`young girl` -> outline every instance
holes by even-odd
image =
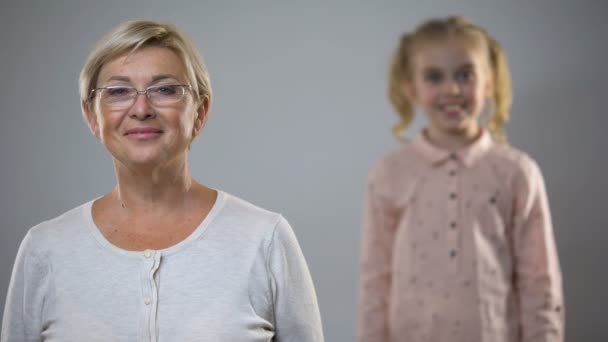
[[[392,65],[390,79],[390,97],[401,119],[394,132],[400,140],[413,117],[415,105],[427,114],[428,124],[413,141],[380,161],[370,174],[364,218],[361,271],[361,289],[358,335],[359,342],[408,341],[491,341],[563,341],[564,317],[561,277],[544,182],[537,164],[526,154],[507,145],[502,129],[508,118],[511,99],[510,78],[503,49],[486,31],[460,16],[426,21],[414,31],[403,36]],[[484,128],[478,122],[487,102],[493,109]]]

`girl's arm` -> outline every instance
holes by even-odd
[[[549,206],[543,178],[538,165],[532,160],[526,158],[524,165],[515,182],[515,191],[516,201],[514,211],[514,226],[515,284],[520,296],[521,324],[523,341],[550,342],[564,341],[564,309],[561,274],[554,238]]]
[[[391,214],[389,202],[377,193],[372,180],[370,177],[370,183],[368,187],[365,202],[363,221],[360,280],[359,306],[358,311],[357,338],[358,342],[372,342],[389,341],[388,311],[389,307],[393,247],[395,228],[396,223]]]

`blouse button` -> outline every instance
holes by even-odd
[[[151,299],[149,297],[145,297],[144,299],[144,303],[145,305],[149,305],[151,303]]]

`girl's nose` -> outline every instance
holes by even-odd
[[[461,89],[459,83],[454,80],[447,80],[444,86],[444,90],[447,94],[452,95],[459,95],[461,91]]]

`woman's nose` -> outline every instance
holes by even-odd
[[[134,118],[141,120],[144,120],[151,117],[155,116],[155,111],[151,105],[150,101],[145,92],[138,92],[134,100],[132,105],[129,110],[129,115]]]

